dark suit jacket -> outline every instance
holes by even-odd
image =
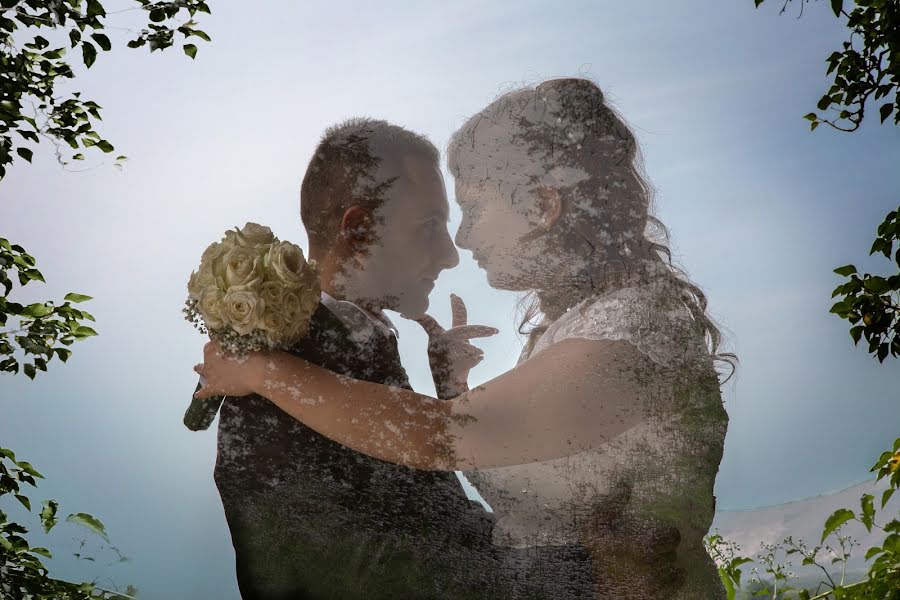
[[[346,448],[312,431],[263,397],[227,398],[220,411],[215,477],[235,547],[238,583],[244,600],[274,599],[489,598],[501,597],[488,589],[497,584],[497,562],[490,549],[491,514],[467,499],[454,473],[421,471],[373,459]],[[325,306],[319,306],[308,337],[292,352],[333,371],[364,380],[410,388],[393,336],[375,336],[366,344],[355,343],[342,323]]]

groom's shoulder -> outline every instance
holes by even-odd
[[[324,303],[320,303],[311,319],[307,335],[290,349],[290,352],[312,362],[333,370],[333,367],[322,362],[332,362],[336,359],[348,360],[360,354],[360,348],[354,343],[351,331],[341,318]]]

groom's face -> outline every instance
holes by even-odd
[[[399,159],[392,165],[387,161],[385,168],[394,170],[397,178],[386,191],[383,204],[374,214],[373,243],[358,258],[357,273],[348,273],[348,285],[356,289],[356,296],[382,308],[396,311],[409,318],[421,316],[429,306],[428,297],[441,270],[456,266],[460,259],[447,229],[449,207],[443,179],[439,167],[431,161],[413,155]]]

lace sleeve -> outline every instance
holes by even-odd
[[[596,340],[627,340],[655,362],[664,366],[677,366],[704,359],[709,359],[702,332],[696,325],[691,313],[672,289],[654,285],[645,285],[619,289],[596,300],[590,300],[574,307],[549,327],[534,348],[535,352],[568,338],[578,338]]]

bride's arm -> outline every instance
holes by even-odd
[[[552,459],[584,450],[614,437],[642,420],[649,387],[640,380],[653,370],[652,362],[626,341],[567,339],[542,351],[510,371],[451,400],[442,401],[408,390],[354,379],[333,373],[290,354],[279,352],[256,355],[249,387],[316,431],[354,450],[387,461],[427,470],[448,470],[493,467]]]

